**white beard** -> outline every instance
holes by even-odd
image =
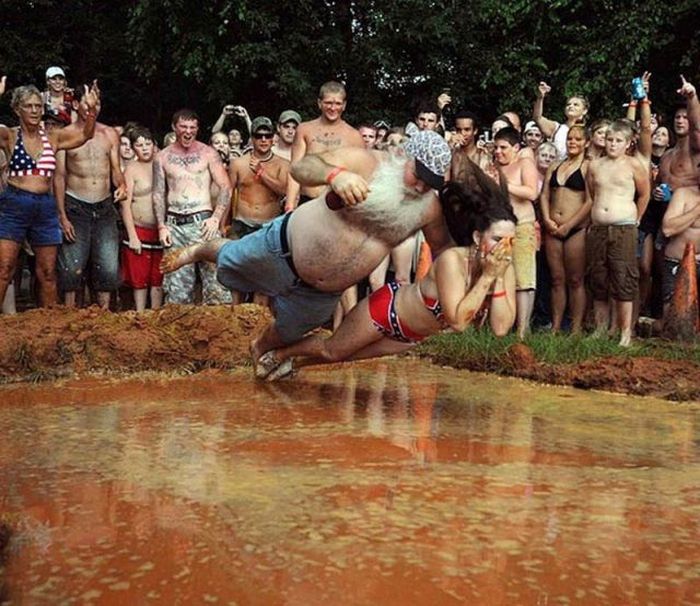
[[[435,194],[431,191],[422,195],[404,185],[405,158],[389,157],[379,165],[370,183],[370,192],[365,201],[355,206],[345,208],[343,212],[348,222],[361,228],[370,236],[384,241],[393,246],[399,243],[415,232],[422,226],[423,216]]]

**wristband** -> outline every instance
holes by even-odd
[[[637,101],[635,100],[633,100],[629,102],[629,107],[634,108],[637,106]]]
[[[493,298],[497,298],[506,296],[506,290],[502,290],[502,291],[492,293],[491,297]]]
[[[331,185],[333,181],[337,176],[339,174],[347,170],[346,168],[336,166],[338,167],[335,167],[330,171],[326,177],[325,182],[329,185]]]
[[[649,99],[645,97],[638,102],[641,104],[648,104],[650,107],[652,104],[652,103]]]

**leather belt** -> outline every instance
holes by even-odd
[[[211,217],[213,213],[212,211],[201,211],[195,213],[184,215],[173,213],[168,213],[166,220],[170,223],[178,226],[203,221]]]
[[[280,232],[280,244],[285,260],[293,274],[302,282],[303,282],[296,269],[292,258],[287,238],[287,226],[292,213],[286,213],[282,221]]]

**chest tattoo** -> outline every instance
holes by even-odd
[[[194,165],[199,162],[200,156],[197,152],[196,154],[180,155],[168,154],[168,162],[175,166],[178,166],[186,168],[190,166]]]

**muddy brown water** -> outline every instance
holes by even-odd
[[[0,604],[56,604],[419,605],[700,604],[700,406],[550,387],[439,367],[413,360],[392,360],[323,369],[305,369],[292,381],[271,385],[253,383],[250,369],[175,379],[80,381],[33,387],[0,388],[0,519],[14,529],[0,577]]]

